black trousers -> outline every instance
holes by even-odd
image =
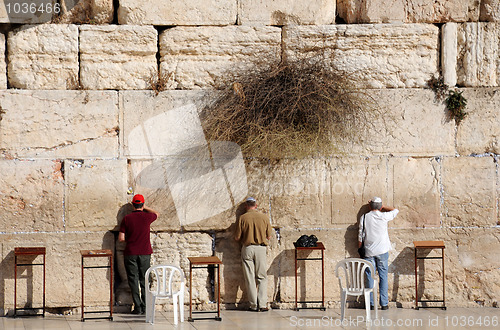
[[[150,266],[151,255],[132,255],[128,256],[124,256],[124,262],[127,274],[128,282],[131,291],[134,304],[134,310],[144,312],[146,307],[145,289],[145,274]]]

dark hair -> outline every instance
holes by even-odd
[[[139,209],[143,207],[144,205],[144,203],[132,203],[132,204],[135,209]]]

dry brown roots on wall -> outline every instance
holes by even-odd
[[[353,143],[362,143],[368,127],[377,115],[375,100],[363,91],[354,88],[348,77],[338,70],[326,65],[319,59],[305,59],[252,66],[244,71],[226,74],[219,87],[219,91],[201,113],[202,123],[208,140],[229,141],[237,143],[241,148],[244,155],[248,157],[283,158],[300,158],[346,152],[345,148]]]

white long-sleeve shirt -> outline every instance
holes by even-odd
[[[380,255],[390,251],[391,247],[388,231],[388,222],[393,220],[399,212],[398,208],[388,212],[381,212],[378,210],[371,211],[360,218],[358,241],[363,241],[365,248],[367,257]],[[364,231],[364,237],[363,234],[363,229]]]

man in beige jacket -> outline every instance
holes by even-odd
[[[241,252],[242,264],[249,302],[251,311],[268,311],[267,302],[267,262],[266,258],[267,248],[267,241],[270,239],[272,230],[268,216],[256,210],[257,206],[256,201],[252,196],[246,199],[246,206],[247,212],[242,215],[237,224],[235,234],[235,240],[239,241],[242,245]]]

